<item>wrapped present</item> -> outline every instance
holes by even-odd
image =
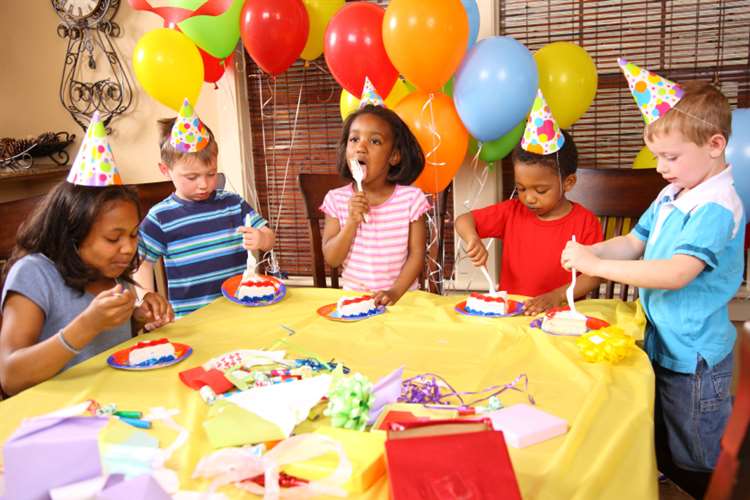
[[[429,432],[430,423],[418,423],[418,427],[397,433],[390,433],[385,445],[387,469],[392,500],[412,500],[454,498],[500,498],[509,500],[522,499],[502,432],[487,429],[487,422],[472,422],[462,426],[467,432],[454,433],[460,425],[439,423]],[[419,431],[419,437],[404,437],[412,431]],[[397,439],[391,434],[402,434]],[[446,430],[450,434],[440,434]]]
[[[313,434],[317,434],[331,438],[342,446],[345,454],[351,463],[352,469],[351,477],[343,486],[348,493],[363,493],[385,473],[384,448],[386,434],[381,431],[364,432],[324,426],[317,429]],[[331,474],[338,465],[339,459],[333,452],[304,462],[295,462],[284,467],[283,471],[292,476],[312,481],[316,481]]]
[[[13,499],[35,499],[48,498],[48,493],[51,489],[100,476],[102,472],[98,448],[98,437],[101,430],[108,422],[107,417],[76,416],[68,417],[45,416],[24,420],[16,431],[6,442],[3,449],[5,470],[6,498]]]
[[[586,333],[575,342],[585,360],[589,362],[601,362],[616,363],[627,357],[635,345],[635,340],[631,336],[626,334],[622,329],[616,326],[610,326]]]
[[[494,429],[502,431],[506,442],[514,448],[523,448],[555,437],[567,433],[568,425],[566,420],[555,416],[527,404],[518,404],[484,415],[491,420]]]

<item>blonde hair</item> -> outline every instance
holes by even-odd
[[[718,88],[705,81],[689,81],[679,85],[684,89],[684,97],[669,111],[663,116],[645,127],[644,135],[648,141],[653,141],[655,136],[668,134],[672,130],[678,130],[686,139],[700,146],[705,145],[714,134],[722,134],[728,142],[731,132],[731,109],[727,99]]]
[[[181,152],[174,148],[170,142],[171,134],[176,118],[166,118],[157,120],[159,135],[160,155],[162,162],[171,169],[177,161],[186,157],[197,160],[204,164],[209,164],[218,157],[218,145],[212,132],[208,126],[204,125],[210,137],[208,145],[199,151],[192,153]]]

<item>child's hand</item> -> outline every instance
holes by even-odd
[[[174,321],[174,314],[171,304],[160,295],[153,292],[148,292],[143,298],[141,305],[136,308],[133,314],[134,319],[139,323],[144,324],[145,331],[150,331],[157,328]]]
[[[136,298],[134,293],[129,290],[123,290],[122,285],[118,284],[111,289],[106,290],[98,294],[89,305],[81,314],[89,328],[98,333],[115,327],[127,321],[133,313]]]
[[[364,192],[358,191],[353,194],[348,203],[348,211],[349,213],[348,220],[357,225],[364,221],[364,214],[369,213],[369,204],[365,195]]]
[[[387,290],[375,292],[374,299],[376,306],[384,306],[395,305],[400,298],[402,294],[398,294],[398,292],[392,289]]]
[[[242,245],[245,250],[258,250],[262,248],[263,239],[261,231],[252,227],[240,226],[237,231],[243,234],[243,239]]]
[[[567,270],[573,268],[582,273],[591,276],[597,276],[596,268],[600,260],[592,251],[590,247],[569,240],[561,255],[561,265]]]
[[[466,251],[474,266],[479,267],[484,266],[487,260],[488,253],[480,238],[478,236],[466,241],[467,246]]]
[[[558,289],[532,298],[528,300],[524,303],[524,314],[528,316],[533,316],[545,312],[550,309],[561,305],[566,300],[564,293]]]

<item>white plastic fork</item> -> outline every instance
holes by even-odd
[[[575,306],[574,297],[574,291],[576,283],[576,268],[571,267],[572,276],[572,280],[570,285],[566,290],[566,297],[570,310],[574,315],[583,316],[582,314],[578,312]],[[572,235],[572,241],[575,242],[576,240],[575,235]]]
[[[255,270],[257,266],[257,260],[255,256],[251,250],[247,250],[247,254],[246,269],[244,276],[253,276],[256,274]],[[245,215],[244,226],[249,227],[251,223],[251,216],[248,214]]]
[[[358,190],[361,192],[363,191],[362,182],[364,176],[364,172],[362,167],[356,158],[352,158],[349,163],[350,165],[350,170],[357,186]],[[363,214],[363,219],[366,224],[368,221],[367,214]]]
[[[492,278],[487,269],[486,266],[481,266],[480,269],[483,274],[485,277],[489,285],[489,294],[492,295],[496,294],[497,292],[495,285]]]

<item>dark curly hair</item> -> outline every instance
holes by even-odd
[[[53,262],[68,286],[82,293],[86,285],[100,278],[99,272],[85,264],[80,257],[77,248],[89,233],[96,219],[110,202],[121,201],[132,203],[137,209],[139,222],[142,218],[138,195],[134,188],[122,185],[99,187],[81,186],[62,181],[48,194],[18,230],[16,244],[4,269],[4,280],[14,263],[25,256],[34,253],[42,253]],[[141,263],[137,251],[130,264],[119,278],[132,283],[130,276]]]
[[[516,163],[529,164],[537,164],[552,168],[559,171],[562,179],[567,177],[576,173],[578,156],[576,145],[572,137],[568,132],[563,130],[562,133],[565,139],[564,145],[557,153],[553,154],[543,155],[526,151],[521,146],[520,142],[515,147],[512,153],[512,161],[515,166]]]
[[[400,159],[399,163],[390,167],[387,178],[388,182],[403,185],[410,185],[418,178],[424,168],[425,160],[424,154],[417,140],[409,128],[395,112],[382,106],[367,105],[348,116],[344,123],[338,147],[337,162],[337,168],[339,173],[344,179],[353,180],[346,158],[346,150],[351,126],[355,119],[364,114],[370,114],[378,117],[389,125],[393,134],[394,144],[394,149],[400,151]]]

